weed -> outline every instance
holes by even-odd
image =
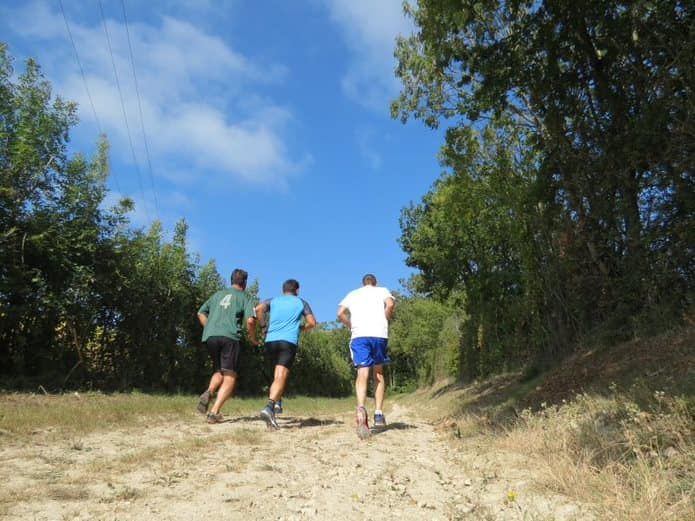
[[[57,501],[79,501],[87,499],[89,497],[89,493],[85,487],[81,487],[65,485],[55,485],[48,488],[48,497]]]
[[[114,495],[114,499],[120,501],[131,501],[141,497],[142,494],[140,490],[132,487],[125,486]]]

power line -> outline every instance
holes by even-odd
[[[72,46],[85,88],[100,135],[102,131],[99,118],[98,118],[91,94],[89,90],[84,71],[69,25],[65,12],[62,0],[59,0],[59,4],[69,38]]]
[[[138,179],[141,194],[143,201],[143,207],[148,221],[150,218],[145,201],[144,189],[142,182],[142,178],[133,143],[133,141],[121,88],[119,80],[116,66],[112,48],[110,36],[108,30],[101,0],[98,1],[102,21],[106,37],[116,84],[118,92],[129,143]]]
[[[78,65],[87,96],[92,110],[99,134],[104,135],[96,109],[89,89],[84,70],[69,24],[64,8],[62,0],[59,0],[59,5],[65,25],[67,33],[73,49],[76,61]],[[118,179],[114,174],[113,178],[117,191],[121,192]]]
[[[129,30],[125,4],[125,0],[121,0],[121,4],[122,8],[126,31],[130,57],[135,86],[138,107],[140,119],[141,128],[143,136],[145,150],[151,187],[152,187],[156,213],[159,219],[159,208],[156,188],[155,186],[152,166],[147,136],[145,129],[141,99],[134,60],[134,56],[131,41]]]

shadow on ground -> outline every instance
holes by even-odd
[[[281,428],[287,428],[291,429],[311,427],[317,427],[341,424],[341,426],[345,422],[328,419],[324,419],[311,417],[307,418],[295,417],[286,417],[282,416],[277,418],[279,424]],[[265,425],[263,419],[258,415],[246,416],[228,417],[223,419],[219,424],[250,423],[256,423]]]
[[[228,423],[251,422],[263,422],[259,415],[249,416],[227,417],[218,423]]]
[[[414,425],[401,422],[392,422],[394,423],[389,423],[385,426],[381,427],[372,427],[371,432],[372,435],[378,435],[390,430],[408,430],[418,428]]]
[[[292,417],[286,417],[282,416],[277,418],[280,425],[285,428],[294,428],[317,427],[344,424],[344,422],[330,419],[309,417],[310,418]]]

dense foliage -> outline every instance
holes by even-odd
[[[0,388],[36,388],[40,385],[49,390],[80,387],[107,390],[201,391],[210,375],[209,359],[200,342],[201,328],[196,317],[197,308],[224,283],[213,262],[201,266],[186,243],[187,225],[180,220],[169,240],[157,221],[147,230],[132,228],[127,217],[134,204],[127,197],[110,209],[104,203],[109,166],[108,143],[102,136],[94,158],[68,154],[69,129],[76,123],[76,106],[52,95],[50,84],[43,78],[38,64],[29,59],[24,72],[15,81],[12,61],[5,46],[0,46]],[[350,394],[352,377],[348,356],[346,331],[324,328],[304,338],[291,391],[329,395]],[[272,368],[266,367],[262,351],[245,344],[238,392],[248,394],[262,393],[272,379]],[[257,297],[257,282],[247,290]]]
[[[204,296],[222,284],[213,263],[201,268],[187,251],[185,222],[178,222],[171,241],[166,241],[158,222],[146,231],[130,229],[127,214],[134,204],[126,198],[112,208],[105,208],[106,180],[109,174],[108,143],[102,138],[94,159],[66,153],[70,129],[76,122],[76,105],[54,97],[36,62],[29,60],[24,71],[14,83],[12,61],[3,45],[0,50],[0,293],[0,374],[12,385],[38,385],[49,387],[77,385],[116,389],[140,388],[173,390],[199,384],[205,373],[203,353],[190,347],[197,344],[200,331],[193,311]]]
[[[690,2],[654,1],[555,2],[523,0],[417,0],[415,7],[405,6],[416,27],[415,35],[399,40],[396,53],[403,89],[391,112],[405,121],[413,115],[433,127],[449,124],[441,156],[446,171],[419,203],[403,209],[401,241],[410,265],[420,270],[413,282],[418,291],[441,300],[454,298],[466,316],[462,325],[461,370],[471,377],[533,360],[547,362],[568,351],[579,337],[607,330],[616,340],[650,327],[664,327],[680,319],[691,304],[695,270],[695,186],[693,178],[695,163],[695,75],[692,58],[695,54],[695,10]]]

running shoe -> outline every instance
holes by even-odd
[[[374,426],[376,427],[380,427],[382,428],[386,426],[386,424],[385,417],[383,413],[375,413],[374,418]]]
[[[281,414],[283,413],[282,400],[278,400],[280,401],[275,402],[274,407],[274,414],[277,415]]]
[[[274,411],[269,404],[268,406],[261,410],[260,415],[265,422],[268,428],[272,430],[276,430],[280,428],[276,420]]]
[[[211,424],[215,424],[222,423],[223,421],[223,417],[221,413],[208,413],[206,419],[207,423]]]
[[[371,434],[368,424],[368,415],[365,407],[359,406],[356,411],[356,428],[357,434],[360,439],[364,439],[368,438]]]
[[[211,395],[209,390],[207,390],[199,396],[199,402],[197,406],[197,410],[202,414],[206,414],[209,406]]]

